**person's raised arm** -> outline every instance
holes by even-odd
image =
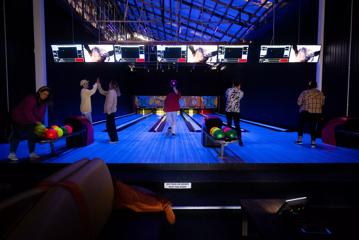
[[[90,96],[94,94],[96,91],[98,87],[97,83],[95,83],[92,88],[93,89],[89,90],[89,92]]]
[[[105,95],[105,97],[108,93],[108,91],[103,90],[102,86],[101,85],[100,80],[101,79],[97,78],[97,82],[95,83],[97,83],[100,94]]]

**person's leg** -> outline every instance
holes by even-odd
[[[228,112],[226,112],[226,118],[228,127],[230,127],[231,129],[232,125],[232,113]]]
[[[171,134],[172,128],[171,130],[172,126],[172,120],[173,122],[171,112],[167,112],[166,115],[166,121],[168,125],[168,128],[166,133],[167,135]]]
[[[242,137],[240,125],[240,113],[233,113],[233,115],[234,123],[238,138],[238,141],[239,145],[243,146]]]
[[[92,124],[92,113],[90,112],[86,112],[88,113],[83,113],[84,116],[88,119],[91,124]]]
[[[35,153],[35,146],[37,139],[38,139],[36,134],[35,133],[35,124],[28,124],[30,125],[26,125],[25,130],[26,128],[26,132],[28,139],[28,146],[29,152],[30,154]]]
[[[173,116],[171,116],[172,120],[171,129],[173,135],[177,134],[176,133],[176,125],[177,113],[176,111],[174,112],[169,113]]]
[[[305,122],[306,122],[307,114],[307,112],[303,111],[302,112],[301,111],[299,115],[298,128],[298,138],[296,142],[298,144],[302,144],[303,135]]]
[[[21,126],[18,125],[14,123],[11,127],[11,132],[9,138],[10,148],[10,152],[8,158],[11,160],[18,160],[17,156],[16,155],[16,151],[20,142],[21,136]]]
[[[117,128],[116,130],[115,119],[115,114],[113,113],[109,114],[106,114],[106,126],[111,143],[112,142],[116,142],[118,141]]]
[[[316,134],[319,117],[318,114],[308,113],[310,114],[308,114],[310,118],[309,120],[310,126],[311,142],[311,147],[315,147],[316,145]]]

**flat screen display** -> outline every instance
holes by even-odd
[[[84,55],[82,47],[82,45],[78,44],[73,44],[69,45],[51,45],[54,62],[58,63],[69,62],[84,62]]]
[[[289,62],[292,63],[317,63],[320,57],[321,45],[293,45],[292,48],[290,55]]]
[[[157,61],[160,62],[181,62],[185,63],[187,60],[186,61],[187,53],[187,46],[185,45],[157,45]]]
[[[246,63],[248,60],[248,55],[249,45],[219,45],[218,48],[218,62],[229,63]]]
[[[291,50],[291,45],[262,45],[260,51],[260,57],[259,62],[262,63],[288,63],[289,61],[290,54]]]
[[[85,62],[115,62],[114,51],[114,49],[113,45],[85,45],[87,44],[83,45],[85,60]]]
[[[218,45],[188,45],[187,56],[187,62],[190,63],[213,63],[217,62],[218,49]]]
[[[114,45],[115,57],[115,61],[118,62],[145,62],[145,46],[143,45]]]

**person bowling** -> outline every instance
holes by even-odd
[[[171,80],[170,83],[171,92],[166,96],[164,103],[164,110],[166,113],[166,120],[169,127],[168,127],[166,135],[169,136],[171,135],[174,136],[176,135],[176,123],[177,113],[180,109],[179,101],[181,97],[180,93],[177,88],[177,81],[175,80]]]

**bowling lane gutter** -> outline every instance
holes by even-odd
[[[116,126],[116,130],[119,131],[120,131],[137,123],[140,121],[141,121],[147,118],[153,114],[154,113],[151,113],[147,114],[143,116],[132,120],[122,124],[118,126]]]
[[[164,115],[150,128],[149,132],[162,132],[164,128],[166,122],[165,121],[166,115]]]
[[[187,117],[186,119],[183,113],[180,114],[183,119],[185,122],[187,127],[190,132],[194,132],[194,128],[191,123],[187,120]]]

